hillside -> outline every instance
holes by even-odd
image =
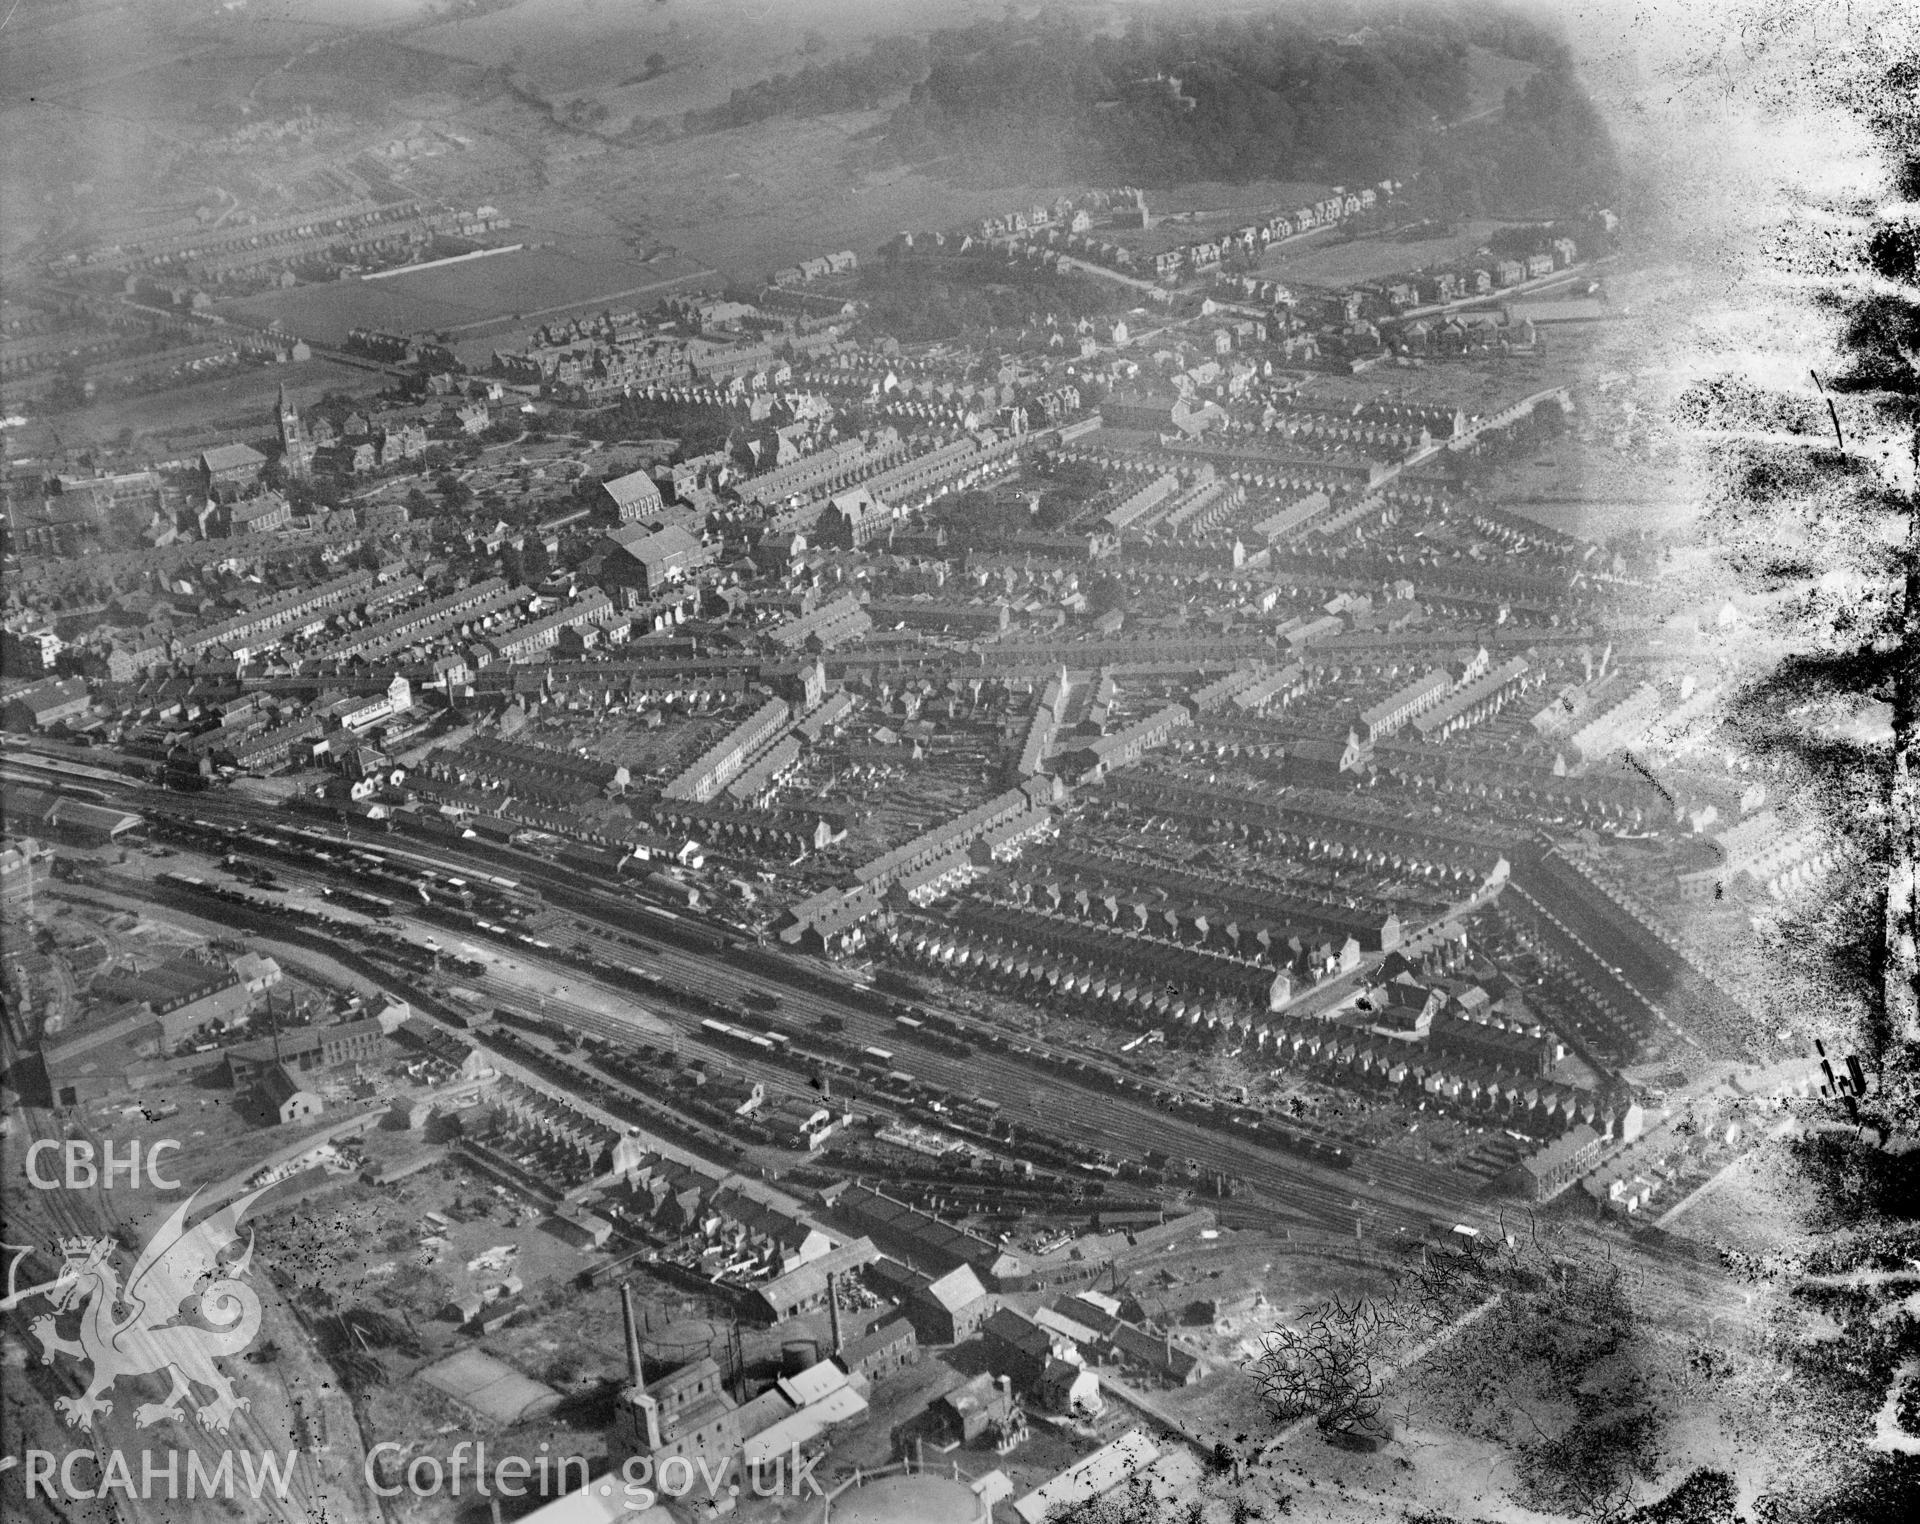
[[[1162,187],[1198,180],[1408,181],[1437,212],[1556,211],[1616,199],[1619,167],[1606,134],[1556,38],[1529,19],[1479,1],[1403,10],[1341,1],[1214,21],[1189,20],[1174,12],[1135,12],[1121,30],[1105,30],[1073,14],[1017,15],[878,42],[866,53],[737,89],[722,108],[687,114],[687,129],[708,131],[778,116],[807,117],[874,103],[910,84],[906,99],[868,140],[872,166],[917,165],[972,185],[1074,180]]]

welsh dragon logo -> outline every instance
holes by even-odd
[[[11,1285],[13,1262],[4,1307],[44,1294],[54,1310],[35,1318],[29,1328],[42,1346],[42,1363],[50,1364],[58,1353],[91,1363],[91,1379],[82,1395],[55,1399],[69,1426],[92,1430],[95,1418],[112,1412],[110,1392],[119,1378],[165,1372],[173,1385],[163,1401],[143,1403],[133,1413],[139,1428],[168,1419],[184,1421],[183,1403],[199,1386],[215,1395],[194,1413],[204,1428],[225,1433],[248,1399],[235,1396],[231,1380],[216,1368],[215,1358],[239,1354],[251,1344],[261,1327],[261,1304],[254,1290],[240,1279],[251,1269],[252,1234],[237,1254],[237,1223],[262,1193],[262,1187],[190,1227],[185,1224],[199,1192],[182,1201],[159,1226],[137,1258],[123,1289],[112,1263],[115,1244],[112,1238],[77,1237],[59,1243],[59,1270],[54,1280],[15,1293]],[[78,1309],[77,1338],[60,1334],[59,1320]]]

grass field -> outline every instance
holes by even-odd
[[[534,315],[615,305],[650,306],[672,288],[710,273],[693,261],[666,255],[651,262],[636,258],[620,259],[550,246],[380,279],[305,286],[244,298],[221,307],[224,316],[280,320],[288,331],[326,344],[341,344],[352,327],[363,326],[398,332],[471,330],[482,327],[516,330],[531,325]]]
[[[549,164],[549,191],[525,210],[528,220],[538,227],[549,217],[573,217],[581,197],[591,198],[610,216],[744,283],[764,281],[770,270],[808,256],[850,247],[865,260],[901,229],[946,227],[1056,196],[1075,187],[1021,186],[985,191],[953,187],[927,173],[906,170],[866,173],[851,164],[861,156],[858,135],[880,123],[885,113],[871,112],[807,120],[776,120],[639,149],[621,148],[565,171]]]
[[[411,45],[484,66],[507,65],[522,69],[543,93],[557,97],[593,92],[643,73],[645,59],[656,50],[668,58],[669,72],[662,82],[681,74],[660,97],[675,112],[723,100],[732,89],[861,50],[873,35],[920,33],[1000,13],[993,0],[887,0],[887,5],[851,5],[829,0],[785,0],[778,5],[749,0],[677,0],[671,5],[612,4],[604,0],[521,0],[506,8],[421,29],[408,35]],[[815,52],[802,52],[809,33],[818,34]]]
[[[1536,65],[1501,55],[1476,44],[1469,47],[1469,92],[1468,119],[1500,109],[1507,89],[1523,85],[1538,71]]]
[[[1691,521],[1698,512],[1698,488],[1678,458],[1650,461],[1600,441],[1562,440],[1549,450],[1515,463],[1502,472],[1499,488],[1489,499],[1497,506],[1583,538],[1599,540],[1645,528],[1672,531]]]
[[[52,417],[35,416],[24,426],[4,433],[6,453],[14,456],[116,441],[126,432],[155,445],[172,435],[199,437],[228,431],[242,438],[260,434],[270,423],[276,387],[284,381],[297,405],[307,405],[328,390],[364,395],[378,390],[386,378],[379,373],[321,360],[250,368],[215,379],[107,403]]]
[[[1263,276],[1310,285],[1334,287],[1420,270],[1470,257],[1501,224],[1492,220],[1458,224],[1456,233],[1448,237],[1403,241],[1390,237],[1346,240],[1336,233],[1310,238],[1270,250],[1258,267]]]

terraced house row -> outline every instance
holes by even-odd
[[[707,803],[739,776],[755,753],[770,744],[791,719],[791,711],[784,699],[770,699],[678,773],[662,790],[663,799]]]
[[[814,498],[837,491],[878,474],[908,455],[908,446],[891,427],[839,443],[740,483],[737,490],[743,502],[765,507],[776,507],[796,498]]]
[[[852,874],[863,887],[884,886],[907,873],[915,871],[956,848],[962,848],[987,831],[1016,820],[1029,819],[1050,807],[1056,800],[1054,781],[1038,776],[942,824],[932,827],[889,851],[856,866]]]
[[[1213,943],[1254,959],[1274,954],[1279,939],[1257,933],[1311,930],[1352,939],[1363,951],[1390,952],[1404,940],[1402,918],[1394,902],[1363,893],[1335,896],[1300,885],[1244,882],[1170,867],[1157,861],[1111,850],[1056,846],[1024,863],[1010,881],[1021,902],[1036,901],[1128,929],[1199,943]],[[1430,925],[1450,918],[1444,908],[1431,916]]]
[[[626,767],[551,748],[478,735],[450,747],[444,745],[427,754],[422,769],[427,777],[475,789],[504,791],[563,806],[598,801],[624,792],[630,780]]]
[[[1134,934],[1104,929],[1028,907],[971,899],[954,906],[944,922],[896,933],[896,942],[910,955],[960,974],[969,968],[1056,987],[1063,996],[1082,994],[1119,1005],[1163,999],[1236,1000],[1256,1010],[1280,1010],[1293,995],[1291,971]]]
[[[566,631],[591,631],[612,621],[615,611],[613,602],[605,593],[595,591],[541,618],[518,626],[490,642],[500,658],[510,662],[527,661],[556,646]]]
[[[248,647],[260,637],[282,631],[329,610],[352,606],[354,601],[374,587],[374,574],[363,570],[351,572],[313,587],[285,592],[241,613],[190,629],[179,638],[179,646],[188,656],[197,656],[215,647]]]
[[[380,659],[408,645],[437,639],[453,630],[526,605],[535,597],[530,587],[510,586],[500,578],[489,578],[341,636],[307,654],[315,662]]]

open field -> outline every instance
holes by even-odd
[[[858,136],[883,121],[884,111],[802,120],[776,120],[640,148],[613,147],[595,157],[547,167],[548,190],[539,197],[502,205],[534,227],[546,227],[549,218],[573,220],[577,203],[585,197],[646,235],[743,282],[761,282],[772,269],[812,255],[849,247],[865,260],[901,229],[945,227],[1054,197],[1074,186],[1024,186],[986,191],[949,186],[928,173],[900,168],[871,174],[849,163],[864,157]]]
[[[1587,442],[1563,439],[1534,458],[1514,463],[1503,474],[1499,490],[1489,498],[1496,505],[1570,534],[1598,540],[1640,529],[1672,529],[1693,514],[1686,471],[1672,457],[1654,461],[1602,440]]]
[[[1292,242],[1269,251],[1257,267],[1260,274],[1283,280],[1333,287],[1424,269],[1471,256],[1502,223],[1494,221],[1477,221],[1460,224],[1456,233],[1447,237],[1402,241],[1391,236],[1345,240],[1336,235]]]
[[[1775,1255],[1787,1259],[1808,1254],[1817,1247],[1817,1237],[1779,1208],[1799,1183],[1780,1145],[1766,1145],[1747,1157],[1716,1186],[1672,1222],[1671,1232],[1760,1257]]]
[[[1533,359],[1479,357],[1377,369],[1358,378],[1316,374],[1305,392],[1316,403],[1353,404],[1369,396],[1385,395],[1395,401],[1416,404],[1456,405],[1471,416],[1495,413],[1530,394],[1570,379],[1562,367],[1556,367],[1551,356]]]
[[[1182,247],[1207,234],[1218,236],[1279,211],[1290,211],[1323,198],[1331,187],[1319,182],[1259,180],[1238,184],[1202,180],[1176,187],[1148,189],[1145,199],[1155,224],[1149,229],[1112,229],[1096,223],[1092,236],[1108,239],[1140,256]]]
[[[59,448],[117,441],[125,432],[156,445],[170,436],[210,437],[225,433],[256,434],[271,419],[276,387],[284,381],[297,405],[308,405],[329,390],[357,394],[376,392],[386,379],[379,373],[321,359],[284,365],[249,367],[205,382],[113,401],[48,418],[31,416],[27,425],[5,432],[5,447],[8,455],[27,455]]]
[[[420,331],[447,332],[532,322],[535,314],[626,304],[650,306],[675,285],[695,281],[708,272],[688,260],[665,256],[650,262],[585,255],[560,246],[520,251],[381,279],[296,287],[236,301],[223,309],[226,316],[279,320],[287,330],[321,343],[341,344],[352,327],[372,327],[405,333]]]
[[[1537,65],[1501,55],[1477,44],[1469,45],[1469,99],[1467,120],[1493,112],[1502,106],[1506,90],[1522,86],[1538,72]]]
[[[671,6],[608,5],[602,0],[520,0],[517,5],[412,31],[407,40],[417,48],[489,67],[505,65],[523,70],[533,85],[552,97],[592,93],[644,73],[644,60],[656,50],[666,57],[670,71],[661,84],[679,74],[654,109],[675,112],[724,100],[733,89],[860,50],[876,35],[921,33],[999,14],[1000,7],[989,0],[890,0],[884,8],[805,0],[744,10],[737,0],[679,0]],[[817,34],[816,50],[802,51],[809,33]]]
[[[1156,217],[1178,218],[1200,228],[1230,227],[1261,211],[1288,210],[1324,195],[1330,187],[1320,182],[1273,180],[1254,180],[1245,182],[1197,181],[1147,192],[1148,205]]]

